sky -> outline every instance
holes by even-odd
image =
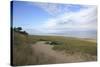
[[[91,37],[91,36],[96,37],[97,27],[97,7],[94,5],[88,5],[72,4],[65,4],[49,3],[36,2],[20,1],[13,1],[13,27],[21,27],[30,34],[43,35],[41,34],[46,35],[64,35],[73,36],[88,37],[88,36]]]

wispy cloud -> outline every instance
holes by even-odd
[[[97,25],[97,7],[93,5],[82,5],[64,4],[48,3],[34,3],[34,5],[43,10],[48,14],[51,15],[52,18],[50,18],[46,19],[40,27],[40,30],[44,33],[49,33],[53,34],[52,33],[60,35],[72,35],[70,36],[84,35],[89,36],[89,35],[97,37],[94,35],[96,35]],[[91,32],[96,33],[92,35],[90,34],[92,34]]]
[[[62,30],[66,29],[64,30],[71,30],[69,29],[74,30],[96,30],[97,26],[97,7],[95,6],[87,6],[86,8],[81,10],[77,12],[73,12],[67,13],[67,12],[63,14],[62,14],[55,18],[52,18],[48,19],[45,23],[44,21],[43,27],[46,29],[52,31],[50,30],[54,31],[58,31],[62,29]]]
[[[53,16],[58,16],[59,14],[63,14],[67,12],[68,13],[72,12],[76,12],[80,10],[81,9],[87,8],[86,7],[86,6],[78,5],[66,4],[68,5],[64,4],[63,4],[49,3],[34,3],[34,5],[39,6],[37,7],[41,8],[49,14]]]
[[[52,16],[56,15],[62,11],[58,8],[60,8],[59,5],[55,4],[47,3],[33,3],[40,8],[41,8],[45,11],[51,15],[54,15]]]

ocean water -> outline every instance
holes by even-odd
[[[63,36],[74,37],[83,38],[87,38],[96,39],[97,37],[97,31],[95,30],[91,30],[89,31],[69,31],[61,32],[57,33],[59,32],[50,34],[52,35],[56,35]]]
[[[76,31],[77,30],[69,31],[63,31],[55,32],[57,31],[50,33],[44,33],[40,31],[34,30],[35,31],[31,30],[28,30],[27,32],[32,35],[37,35],[50,36],[61,36],[72,37],[85,38],[97,39],[97,30],[88,30],[84,31],[80,30]]]

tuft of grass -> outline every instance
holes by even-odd
[[[86,60],[87,61],[93,61],[97,60],[97,43],[95,42],[91,42],[78,39],[72,38],[74,39],[69,38],[69,39],[66,38],[65,40],[61,40],[63,43],[63,45],[54,45],[53,49],[56,50],[61,51],[65,51],[66,53],[73,54],[81,53],[82,55]]]
[[[80,52],[89,54],[93,55],[97,55],[97,47],[96,43],[86,41],[76,40],[78,39],[74,40],[67,40],[69,41],[66,40],[63,45],[54,45],[53,49],[58,50],[65,50],[67,52],[72,52],[70,53],[74,52],[72,53],[76,52]]]
[[[30,42],[30,37],[29,39],[27,35],[23,35],[19,33],[15,32],[12,34],[14,35],[13,38],[13,42],[12,47],[13,45],[12,51],[13,49],[13,54],[12,58],[13,58],[12,64],[13,66],[26,65],[31,64],[35,64],[34,60],[36,60],[32,57],[34,57],[34,53],[33,52],[30,44],[33,43],[35,43],[35,41]]]

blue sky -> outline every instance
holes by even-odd
[[[37,27],[36,28],[49,18],[52,18],[56,16],[53,16],[47,12],[43,9],[39,7],[36,5],[35,6],[33,2],[33,4],[30,2],[18,1],[14,1],[13,4],[13,17],[14,21],[13,19],[14,23],[15,28],[16,27],[21,26],[25,28],[29,28],[31,25],[31,28]],[[69,5],[70,7],[69,6],[67,12],[75,12],[80,11],[78,10],[85,8],[83,6],[77,5]],[[63,7],[67,5],[58,5],[60,8],[61,9],[63,10],[65,8]],[[61,13],[64,13],[66,11],[61,11]]]
[[[40,34],[55,33],[59,34],[60,33],[61,35],[61,31],[63,33],[69,31],[67,32],[72,31],[87,31],[91,30],[96,31],[97,27],[97,7],[93,5],[81,5],[73,4],[75,5],[71,4],[64,4],[48,3],[33,2],[23,1],[14,1],[13,4],[13,26],[16,27],[21,27],[29,33],[32,34]]]
[[[22,2],[21,1],[19,2],[19,1],[15,1],[15,2],[13,2],[13,24],[14,24],[14,27],[19,27],[20,26],[24,28],[34,28],[37,27],[38,25],[41,25],[42,22],[45,21],[46,18],[50,18],[50,15],[46,13],[42,10],[41,9],[34,5],[32,5],[26,2],[23,2],[23,1]],[[42,22],[41,22],[42,21]]]

